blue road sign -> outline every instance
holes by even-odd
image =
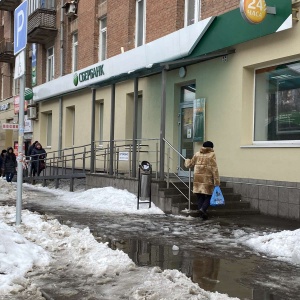
[[[14,14],[14,55],[16,55],[20,52],[25,49],[27,42],[27,19],[28,21],[27,11],[28,5],[27,0],[23,2],[15,9]]]

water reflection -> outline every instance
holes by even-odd
[[[131,259],[139,266],[159,266],[162,270],[167,269],[176,269],[187,275],[193,282],[198,283],[201,288],[208,291],[228,294],[229,296],[247,300],[278,300],[274,296],[262,290],[258,289],[257,290],[243,284],[243,279],[247,282],[247,276],[249,276],[249,271],[253,270],[257,264],[257,257],[253,256],[242,261],[222,259],[211,256],[203,256],[198,253],[178,250],[174,251],[170,245],[154,245],[146,241],[133,239],[127,240],[118,240],[105,237],[101,242],[107,242],[110,248],[114,250],[118,249],[128,254]]]

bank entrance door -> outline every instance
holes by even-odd
[[[193,146],[193,102],[191,103],[182,103],[180,109],[179,120],[180,118],[179,124],[180,128],[179,133],[180,137],[179,138],[179,151],[184,157],[188,158],[192,158],[193,156],[194,151]],[[188,176],[188,169],[184,167],[184,159],[180,158],[178,174],[180,176]]]
[[[192,84],[181,87],[181,100],[179,110],[179,123],[178,121],[179,129],[179,151],[184,157],[188,158],[192,158],[194,153],[193,145],[193,121],[194,103],[196,92],[196,84]],[[187,168],[184,167],[184,160],[180,156],[178,164],[179,165],[178,174],[180,176],[188,176],[189,173]]]

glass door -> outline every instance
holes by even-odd
[[[180,119],[179,124],[180,128],[179,133],[179,151],[184,157],[188,158],[192,158],[194,153],[193,144],[193,102],[184,102],[186,103],[181,103],[180,108],[180,112],[179,117]],[[184,167],[184,160],[180,157],[179,167],[178,174],[180,176],[188,176],[188,169]]]
[[[193,140],[194,136],[193,129],[193,122],[194,102],[196,98],[196,84],[192,83],[181,87],[181,91],[179,113],[179,118],[178,122],[179,128],[178,133],[179,131],[179,152],[186,158],[192,158],[194,150],[193,147]],[[184,160],[180,156],[178,164],[178,176],[188,176],[189,174],[188,169],[184,167]]]

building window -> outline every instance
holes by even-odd
[[[185,0],[185,26],[188,26],[193,24],[199,21],[200,19],[200,7],[201,5],[200,0]]]
[[[100,20],[100,26],[99,30],[100,34],[99,39],[99,60],[102,61],[106,59],[107,57],[107,18],[105,17]]]
[[[104,137],[104,114],[104,100],[102,99],[96,101],[95,110],[95,143],[101,146],[103,145]]]
[[[196,84],[192,84],[188,85],[181,87],[181,102],[183,102],[194,101],[196,98]]]
[[[69,106],[71,107],[67,107],[66,114],[66,145],[71,147],[75,145],[75,106]]]
[[[55,7],[55,0],[28,0],[28,15],[32,14],[34,11],[40,8],[53,9],[54,11]]]
[[[72,36],[72,72],[74,72],[78,70],[78,33],[74,33]]]
[[[127,94],[126,115],[125,134],[125,138],[128,139],[132,139],[134,126],[133,122],[134,118],[134,110],[135,112],[134,103],[134,93],[129,93],[131,94]],[[143,97],[142,92],[139,92],[137,104],[137,121],[136,119],[137,125],[137,129],[136,127],[137,133],[137,138],[139,141],[142,137],[142,122],[143,102]]]
[[[50,114],[47,114],[47,126],[46,141],[47,147],[51,147],[52,143],[52,113],[48,113]]]
[[[146,17],[146,0],[137,0],[136,3],[136,40],[136,47],[143,45],[145,43],[145,39]]]
[[[12,90],[12,94],[13,96],[21,94],[20,93],[20,78],[13,80]],[[2,84],[3,82],[5,80],[2,80]]]
[[[47,76],[46,80],[49,81],[53,80],[54,78],[54,48],[52,47],[47,50]]]
[[[254,141],[277,141],[300,140],[300,61],[274,66],[255,71],[255,96]]]

